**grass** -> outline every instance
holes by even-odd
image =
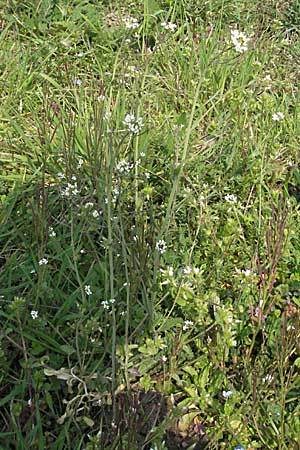
[[[146,0],[137,2],[26,0],[1,2],[1,30],[0,191],[0,449],[131,449],[204,449],[299,449],[300,285],[299,231],[299,93],[297,63],[299,56],[299,2],[247,1]],[[230,30],[237,29],[250,38],[245,51],[237,51]]]

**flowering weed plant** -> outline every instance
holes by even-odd
[[[68,2],[3,2],[1,22],[2,112],[0,124],[1,145],[0,210],[0,447],[22,449],[192,449],[299,449],[299,369],[300,363],[299,168],[298,133],[299,113],[297,8],[285,10],[285,2],[273,9],[269,2],[250,2],[144,1],[138,3],[72,0]]]

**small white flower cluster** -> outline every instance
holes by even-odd
[[[186,275],[195,274],[195,275],[199,274],[200,269],[196,267],[193,268],[189,266],[185,266],[187,267],[183,268],[183,274]]]
[[[173,267],[171,267],[169,266],[167,270],[167,272],[168,276],[173,277],[174,275],[174,271]]]
[[[166,242],[162,239],[157,242],[155,247],[157,251],[161,254],[162,254],[167,250],[167,246]]]
[[[72,180],[74,180],[74,183],[67,183],[67,186],[62,191],[62,195],[66,197],[75,196],[80,192],[78,188],[77,182],[75,181],[76,179],[76,177],[72,177]]]
[[[137,74],[140,72],[135,66],[131,65],[127,67],[128,72],[124,74],[125,78],[132,78]]]
[[[244,277],[249,277],[251,275],[255,275],[255,273],[249,269],[242,270],[237,268],[235,268],[236,273],[239,274],[246,276]]]
[[[188,330],[190,327],[194,325],[194,322],[190,320],[188,320],[184,321],[184,323],[182,329],[184,331]]]
[[[55,237],[56,235],[56,233],[54,229],[52,228],[54,227],[49,227],[49,236],[51,237]]]
[[[233,392],[229,390],[230,391],[227,391],[223,390],[222,393],[223,398],[227,399],[228,398],[232,396],[233,394]]]
[[[41,258],[43,259],[39,260],[39,265],[42,266],[43,265],[47,265],[48,264],[48,260],[45,258]]]
[[[274,379],[274,378],[271,374],[267,374],[266,376],[262,378],[262,382],[264,383],[268,382],[272,382]]]
[[[266,74],[264,78],[263,79],[264,83],[265,81],[265,89],[269,89],[268,90],[272,88],[272,79],[270,75],[271,74]]]
[[[88,294],[88,296],[92,295],[92,291],[90,285],[85,285],[84,289],[87,296]]]
[[[113,204],[116,204],[118,197],[120,193],[120,189],[117,187],[113,187],[112,192],[112,200]]]
[[[176,28],[177,30],[177,25],[175,23],[169,22],[162,22],[161,25],[164,29],[172,32],[175,32]]]
[[[160,272],[162,273],[163,277],[162,285],[167,285],[171,284],[173,286],[177,286],[177,281],[175,276],[174,275],[174,271],[173,267],[169,266],[168,265],[167,269],[162,269],[161,267]]]
[[[113,114],[109,111],[106,111],[103,116],[104,120],[106,120],[106,121],[110,119],[112,115]]]
[[[34,320],[38,318],[38,311],[34,310],[32,310],[30,314],[31,314],[32,319]]]
[[[95,209],[92,213],[92,215],[94,218],[98,218],[100,215],[100,213],[96,210]]]
[[[246,36],[246,34],[236,29],[232,29],[234,30],[231,30],[231,40],[234,46],[235,46],[235,50],[240,53],[246,52],[248,49],[248,43],[250,40],[250,38]]]
[[[143,123],[143,119],[142,117],[136,118],[135,117],[133,114],[127,114],[124,119],[123,124],[127,127],[129,131],[135,134],[141,133],[140,132],[144,124]]]
[[[133,17],[126,17],[128,18],[124,18],[123,21],[125,25],[126,28],[130,29],[134,29],[138,28],[140,24],[139,23],[137,19]]]
[[[231,203],[232,203],[236,204],[238,200],[237,201],[237,197],[233,194],[227,194],[225,197],[226,202]]]
[[[112,304],[113,305],[115,303],[115,299],[111,299],[109,300],[105,300],[101,302],[102,305],[104,309],[105,309],[109,310]]]
[[[204,195],[200,195],[198,201],[199,199],[199,206],[202,208],[206,207],[207,203],[207,197]]]
[[[75,79],[75,84],[79,86],[83,85],[82,84],[82,80],[80,79]]]
[[[78,161],[77,168],[80,169],[84,163],[84,161],[81,157]]]
[[[281,112],[276,112],[278,113],[274,113],[272,116],[273,121],[275,121],[279,122],[283,120],[284,120],[284,114]]]
[[[124,159],[118,163],[116,167],[116,171],[121,175],[125,175],[128,174],[133,167],[133,164],[129,162],[128,162]]]

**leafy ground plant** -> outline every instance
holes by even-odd
[[[1,34],[0,199],[0,446],[4,449],[125,449],[136,450],[299,449],[300,286],[299,231],[299,118],[297,2],[251,2],[223,0],[212,2],[146,0],[135,2],[25,0],[2,2]]]

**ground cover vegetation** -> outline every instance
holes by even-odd
[[[90,0],[1,0],[0,71],[1,104],[0,125],[0,449],[133,449],[237,449],[300,450],[300,385],[299,306],[300,277],[299,68],[300,45],[299,41],[300,7],[299,1],[187,0],[102,1]]]

